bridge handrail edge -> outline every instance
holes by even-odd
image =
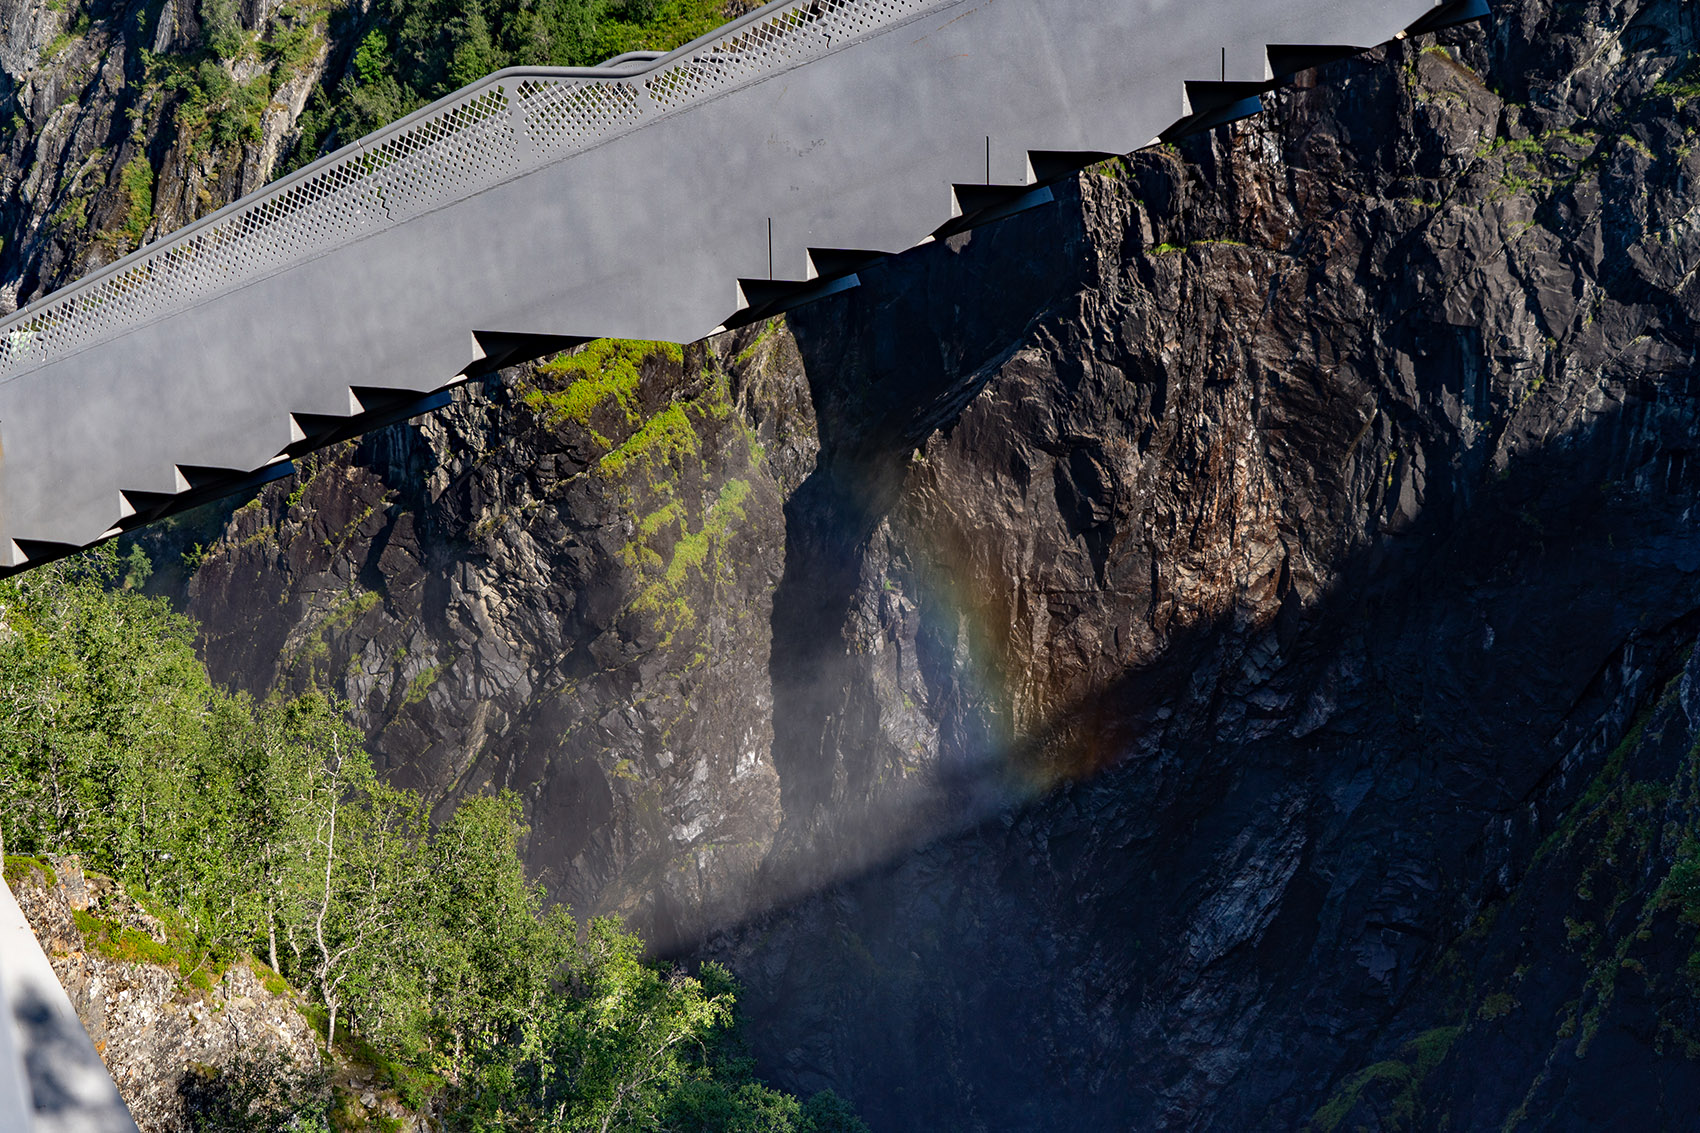
[[[61,287],[0,318],[0,344],[4,344],[7,334],[102,284],[327,173],[438,116],[445,115],[481,96],[528,79],[601,81],[638,79],[665,71],[786,10],[816,8],[822,0],[773,0],[654,59],[620,62],[645,52],[628,52],[592,67],[508,67],[494,72],[337,149],[292,172]],[[0,358],[0,384],[5,384],[50,363],[47,359],[20,367],[13,361]],[[952,6],[964,0],[941,0],[926,7],[927,12]],[[880,26],[875,35],[909,21],[905,17]],[[749,85],[771,76],[763,75],[748,80]],[[723,91],[702,97],[706,103]],[[75,348],[59,358],[81,353]]]

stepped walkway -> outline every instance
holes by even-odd
[[[0,574],[16,572],[183,508],[290,472],[290,457],[441,404],[457,381],[597,336],[690,341],[853,285],[858,265],[1050,200],[1048,184],[1094,161],[1257,112],[1260,96],[1289,75],[1390,39],[1486,15],[1484,0],[778,0],[673,53],[626,55],[595,69],[510,69],[493,75],[0,320]],[[134,1129],[8,891],[0,892],[0,1133]]]
[[[1390,39],[1486,14],[1477,0],[778,0],[666,56],[627,55],[595,69],[512,69],[499,72],[0,320],[0,575],[25,568],[204,500],[289,473],[290,457],[442,403],[454,382],[597,336],[689,341],[854,284],[857,265],[1050,199],[1046,184],[1098,159],[1256,112],[1261,94],[1292,73]]]

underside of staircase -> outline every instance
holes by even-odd
[[[1390,39],[1485,15],[1483,0],[1188,0],[779,0],[669,55],[625,57],[595,69],[503,70],[0,321],[0,574],[27,568],[179,510],[289,473],[291,457],[432,407],[455,382],[599,336],[688,341],[855,285],[858,265],[1051,200],[1048,185],[1097,160],[1256,113],[1262,95],[1293,74]]]

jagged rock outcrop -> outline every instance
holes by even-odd
[[[1694,1084],[1691,732],[1681,691],[1700,606],[1695,492],[1697,13],[1677,0],[1505,1],[1486,26],[1403,42],[1279,94],[1265,117],[1090,170],[1059,203],[867,270],[859,290],[679,355],[631,350],[506,376],[431,420],[368,439],[238,512],[189,587],[215,673],[259,690],[318,677],[345,693],[394,777],[442,798],[504,785],[527,799],[531,863],[582,912],[625,909],[665,942],[693,940],[741,974],[761,1064],[787,1088],[844,1092],[877,1129],[1248,1128],[1597,1127],[1598,1105],[1656,1126]]]
[[[959,762],[994,752],[1044,789],[1038,800],[725,935],[713,949],[749,975],[767,1056],[797,1078],[840,1083],[880,1128],[1298,1128],[1329,1094],[1329,1082],[1436,1028],[1463,1023],[1437,970],[1484,907],[1507,896],[1662,676],[1655,658],[1682,644],[1695,606],[1688,380],[1695,367],[1693,185],[1693,14],[1675,5],[1502,5],[1489,29],[1334,68],[1325,87],[1287,93],[1266,119],[1083,182],[1077,214],[1004,226],[791,319],[806,367],[859,407],[843,444],[825,444],[813,490],[852,506],[810,509],[792,529],[776,633],[776,757],[788,804],[779,844],[835,845],[831,817],[865,807],[879,732],[842,721],[903,718],[861,657],[907,647],[926,656],[928,623],[980,631],[972,682],[935,663],[925,715],[960,729]],[[1690,1081],[1683,1055],[1643,1047],[1641,1067],[1546,1061],[1559,1038],[1533,1017],[1492,1062],[1504,1090],[1459,1102],[1452,1127],[1586,1124],[1564,1105],[1517,1107],[1522,1097],[1627,1099],[1653,1084]],[[923,611],[910,620],[843,618],[892,582]],[[1442,1097],[1476,1035],[1468,1030],[1429,1087]],[[896,546],[906,569],[865,577]],[[1007,314],[1028,287],[1031,325]],[[1657,871],[1681,862],[1670,833]]]
[[[691,939],[749,907],[749,889],[778,819],[778,780],[772,764],[768,667],[772,589],[784,565],[781,503],[809,464],[815,444],[810,409],[798,386],[763,377],[788,340],[755,330],[706,348],[607,343],[509,382],[492,381],[451,410],[315,461],[298,481],[279,483],[235,514],[224,537],[207,550],[190,587],[190,610],[207,612],[204,656],[216,678],[261,689],[330,686],[345,697],[391,778],[448,804],[468,792],[512,788],[524,798],[532,828],[528,860],[553,893],[584,914],[616,910],[636,915],[662,944]]]
[[[265,184],[295,137],[298,119],[327,64],[329,5],[318,0],[297,3],[173,0],[158,3],[93,0],[9,0],[0,7],[0,307],[7,312]],[[209,13],[219,26],[202,25]]]
[[[48,872],[38,868],[12,869],[20,859],[8,859],[7,876],[19,903],[142,1133],[172,1133],[189,1128],[182,1085],[186,1074],[218,1071],[244,1059],[307,1072],[320,1066],[320,1043],[294,995],[274,974],[259,975],[244,961],[217,970],[184,971],[164,963],[117,958],[107,936],[138,933],[164,953],[169,940],[164,926],[110,879],[84,873],[74,858],[55,858]],[[91,944],[77,921],[77,913],[97,919],[83,922],[99,930],[101,940]],[[121,950],[136,951],[136,945],[124,940]]]

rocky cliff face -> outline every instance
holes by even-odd
[[[320,1040],[299,1010],[300,1002],[276,975],[239,961],[217,971],[201,968],[185,971],[158,959],[169,953],[167,928],[110,879],[83,873],[75,858],[58,858],[46,869],[8,858],[5,877],[142,1132],[169,1133],[192,1129],[186,1107],[195,1097],[195,1074],[212,1076],[243,1059],[300,1073],[319,1068]],[[152,960],[129,958],[144,951]]]
[[[237,2],[233,0],[9,0],[0,6],[0,306],[8,311],[260,186],[269,179],[281,153],[293,142],[297,120],[325,69],[330,47],[326,35],[331,5],[321,0]]]
[[[810,404],[795,383],[766,377],[784,370],[790,340],[769,330],[685,350],[656,343],[605,344],[465,397],[452,410],[335,453],[241,509],[199,564],[189,608],[205,618],[205,658],[216,677],[258,688],[331,686],[347,698],[391,778],[449,803],[469,791],[512,788],[525,798],[532,827],[528,860],[556,894],[582,912],[627,911],[667,945],[695,937],[749,908],[750,885],[779,818],[779,780],[773,764],[769,661],[773,588],[784,567],[782,502],[806,471],[816,446]]]
[[[858,291],[686,351],[612,346],[490,382],[435,418],[368,438],[237,512],[189,585],[215,673],[258,690],[318,679],[344,692],[394,777],[444,800],[496,785],[528,800],[531,862],[579,912],[624,909],[665,943],[726,959],[745,980],[762,1065],[787,1088],[837,1088],[879,1129],[1598,1127],[1601,1118],[1666,1125],[1696,1083],[1695,840],[1691,651],[1700,622],[1694,407],[1700,15],[1677,0],[1505,1],[1485,26],[1401,43],[1280,93],[1265,117],[1090,170],[1057,204],[868,270]]]

